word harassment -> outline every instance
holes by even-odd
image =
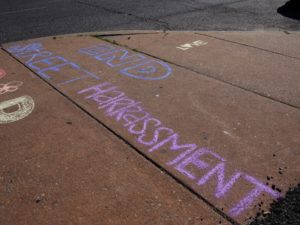
[[[274,198],[280,197],[280,193],[272,189],[254,177],[241,171],[235,171],[230,177],[226,178],[225,168],[228,163],[224,158],[212,150],[198,146],[194,143],[179,143],[180,138],[180,134],[172,129],[163,125],[161,121],[142,108],[141,103],[129,97],[116,86],[108,82],[98,82],[94,84],[78,91],[77,94],[83,96],[86,101],[94,102],[96,107],[105,113],[105,115],[112,118],[120,124],[127,132],[135,137],[136,144],[142,145],[148,155],[163,151],[172,155],[172,158],[163,162],[169,171],[176,171],[187,179],[193,182],[193,186],[199,187],[203,187],[207,186],[207,190],[213,195],[216,200],[224,198],[224,200],[233,188],[238,188],[246,184],[249,189],[238,200],[230,205],[228,212],[230,216],[235,217],[241,214],[254,203],[260,195],[267,194]],[[75,81],[79,82],[85,77],[92,77],[99,81],[99,78],[90,72],[82,69],[80,66],[59,56],[53,56],[51,52],[43,50],[42,45],[38,43],[22,46],[13,46],[7,50],[20,59],[26,60],[25,64],[34,70],[45,79],[52,80],[54,84],[62,86],[71,83]],[[115,48],[104,45],[98,45],[78,50],[82,53],[88,54],[105,61],[105,63],[112,67],[117,67],[126,64],[125,62],[142,59],[147,58],[141,55],[135,56],[130,56],[122,50],[124,54],[119,55],[111,53],[114,51],[119,52]],[[163,77],[172,70],[164,63],[150,60],[146,64],[137,64],[135,68],[129,67],[120,71],[120,73],[131,74],[130,77],[137,78],[150,78],[143,76],[151,71],[157,75],[159,71],[164,71],[164,75],[151,77]],[[68,71],[69,79],[61,78],[66,75],[63,71],[63,66],[70,66],[77,71],[77,77]],[[209,184],[216,177],[216,186],[213,190]],[[202,176],[196,175],[197,171],[201,171]],[[141,67],[147,64],[148,67],[143,70]],[[158,68],[159,65],[164,68]]]
[[[167,162],[167,166],[171,166],[185,176],[196,181],[197,185],[205,185],[213,177],[217,177],[217,186],[214,194],[216,198],[224,197],[229,190],[242,179],[253,186],[252,190],[245,195],[241,200],[230,209],[229,213],[232,217],[238,215],[251,205],[258,196],[263,193],[267,193],[277,199],[280,195],[278,192],[270,188],[251,176],[239,171],[235,172],[226,182],[225,175],[226,160],[216,153],[208,149],[198,147],[195,143],[179,144],[180,135],[172,129],[164,126],[160,120],[152,116],[140,106],[141,103],[126,96],[124,92],[120,91],[117,86],[114,86],[110,83],[104,82],[97,85],[78,91],[78,94],[85,95],[85,99],[94,101],[99,110],[104,110],[107,116],[112,117],[126,128],[129,133],[136,136],[136,140],[138,143],[148,147],[147,152],[150,154],[160,150],[168,149],[170,151],[178,153],[175,158]],[[198,170],[208,170],[202,178],[198,178],[186,168],[190,165],[194,165]],[[214,167],[200,158],[208,155],[218,161]],[[160,138],[164,133],[168,134],[166,138]]]

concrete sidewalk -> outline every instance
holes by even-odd
[[[297,185],[300,179],[300,87],[300,33],[262,32],[155,32],[146,34],[130,32],[131,34],[80,35],[51,37],[4,44],[0,54],[1,62],[0,117],[2,164],[0,173],[2,190],[0,197],[2,204],[0,219],[5,224],[217,224],[248,224],[259,214],[268,215],[271,202],[285,195],[288,189]]]

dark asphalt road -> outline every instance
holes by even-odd
[[[300,30],[300,24],[299,20],[288,18],[277,12],[278,8],[282,7],[288,0],[178,0],[131,0],[129,1],[121,0],[15,0],[11,1],[5,0],[0,2],[0,43],[37,37],[70,33],[126,29],[130,30],[134,29],[143,30],[155,29],[176,30],[290,30]]]
[[[264,212],[258,213],[257,218],[249,225],[299,225],[300,223],[300,184],[298,184],[298,186],[289,190],[287,193],[285,198],[281,199],[280,198],[278,202],[274,202],[272,205],[270,212]]]

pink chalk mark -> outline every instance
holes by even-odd
[[[5,75],[6,77],[6,71],[4,69],[0,68],[0,79],[4,77]]]

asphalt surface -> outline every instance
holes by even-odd
[[[298,184],[298,186],[294,188],[292,188],[287,192],[286,197],[281,199],[277,202],[273,203],[270,211],[258,213],[257,218],[249,225],[295,225],[299,224],[300,220],[299,216],[300,212],[300,184]]]
[[[300,24],[296,17],[289,14],[287,8],[282,8],[287,1],[285,0],[187,0],[183,1],[177,0],[132,0],[128,1],[120,0],[31,0],[24,1],[18,0],[11,1],[5,0],[0,2],[0,43],[45,36],[72,33],[111,30],[122,30],[126,29],[131,30],[135,29],[140,30],[155,30],[159,29],[166,30],[300,30]]]

